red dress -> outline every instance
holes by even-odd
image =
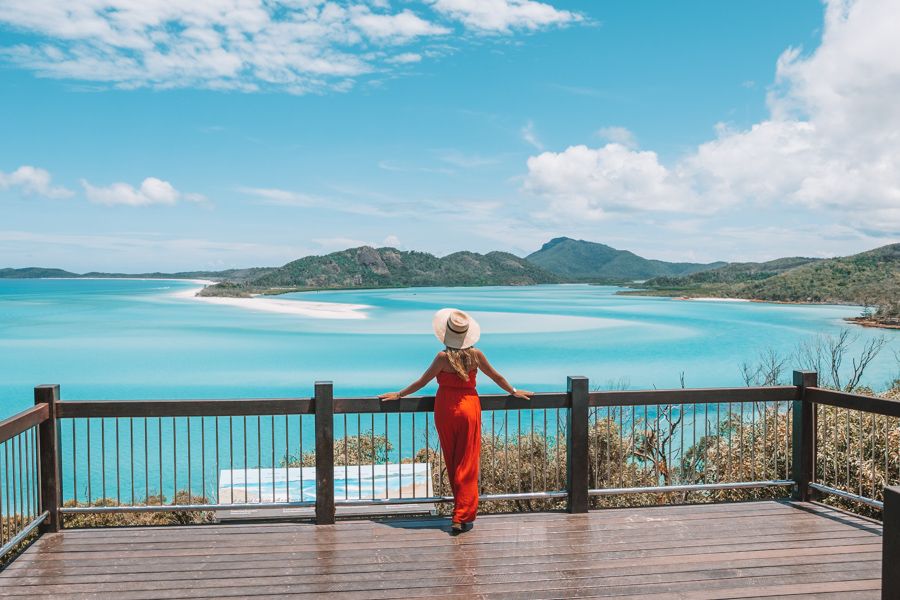
[[[464,381],[454,372],[440,372],[437,377],[439,385],[435,402],[435,423],[441,445],[454,498],[453,521],[467,523],[475,520],[478,504],[478,485],[481,439],[481,409],[480,400],[475,388],[476,382],[476,370],[469,372],[469,378]]]

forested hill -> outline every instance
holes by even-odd
[[[819,260],[796,258],[760,263],[731,264],[710,272],[678,278],[659,278],[647,281],[641,286],[656,293],[670,295],[733,297],[787,302],[846,303],[877,307],[874,319],[881,324],[900,324],[900,244],[892,244],[850,256]]]
[[[4,268],[0,269],[0,279],[26,279],[49,278],[69,278],[78,277],[79,275],[62,269],[33,267],[25,268]]]
[[[287,289],[315,289],[438,286],[526,285],[561,282],[561,278],[523,259],[504,252],[491,252],[483,255],[471,252],[459,252],[439,258],[429,253],[363,246],[320,256],[309,256],[294,261],[243,284],[225,284],[207,287],[204,293],[210,295],[237,295],[241,293],[283,291]]]
[[[690,263],[674,263],[643,258],[629,251],[619,250],[604,244],[561,237],[547,242],[542,248],[526,257],[528,261],[560,276],[572,280],[602,282],[625,282],[648,279],[661,276],[684,275],[720,267],[727,263],[719,262],[706,264]]]

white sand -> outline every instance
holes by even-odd
[[[249,298],[240,298],[201,296],[196,295],[203,287],[176,292],[172,295],[178,298],[195,300],[213,304],[234,306],[246,309],[324,319],[365,319],[369,317],[364,311],[372,307],[367,305],[279,299],[257,295]],[[202,282],[208,285],[215,282]]]
[[[748,299],[734,298],[728,298],[706,297],[690,297],[688,298],[683,298],[686,300],[700,301],[721,302],[752,302]]]

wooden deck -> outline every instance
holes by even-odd
[[[294,523],[238,524],[160,528],[77,530],[45,535],[0,574],[0,596],[137,599],[245,597],[270,598],[325,596],[337,598],[561,598],[607,596],[662,599],[761,598],[879,598],[881,570],[881,525],[818,504],[756,502],[746,503],[605,510],[578,515],[555,513],[512,514],[480,517],[474,529],[455,538],[448,535],[447,520],[430,518],[340,521],[335,526]]]

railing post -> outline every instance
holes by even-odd
[[[815,474],[816,450],[816,407],[806,399],[806,388],[817,386],[817,373],[813,371],[793,371],[793,384],[798,387],[798,399],[793,401],[792,442],[792,478],[795,483],[793,489],[792,498],[797,501],[807,502],[811,499],[809,483],[814,480]]]
[[[60,392],[59,385],[42,385],[34,387],[34,396],[35,404],[47,403],[49,418],[38,426],[39,471],[40,483],[40,512],[48,511],[48,517],[41,525],[39,530],[43,533],[58,532],[61,528],[59,509],[61,498],[59,470],[58,439],[57,419],[56,415]]]
[[[882,586],[881,600],[895,600],[900,597],[900,549],[900,487],[886,487],[884,491],[883,524]]]
[[[587,513],[589,508],[588,483],[589,476],[588,417],[588,378],[579,376],[570,376],[567,380],[567,390],[569,397],[569,405],[566,440],[567,446],[567,512],[572,513]]]
[[[316,494],[315,511],[317,524],[335,524],[334,477],[334,442],[333,419],[333,384],[329,381],[320,381],[315,383],[314,409],[315,413],[315,455],[316,477]]]

